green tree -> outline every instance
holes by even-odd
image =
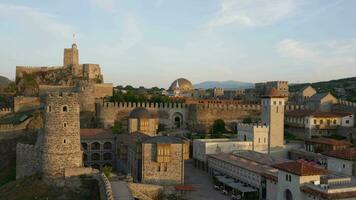
[[[103,172],[108,179],[110,179],[112,171],[112,167],[110,166],[104,166],[103,168]]]
[[[212,131],[212,135],[216,136],[220,136],[221,135],[226,131],[225,127],[225,123],[223,119],[218,119],[214,121]]]
[[[115,121],[114,126],[112,128],[113,133],[116,134],[122,134],[124,131],[122,124],[120,121]]]

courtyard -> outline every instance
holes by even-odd
[[[204,199],[205,200],[226,200],[231,199],[227,196],[223,195],[220,191],[216,190],[214,190],[213,185],[212,179],[210,178],[209,174],[194,167],[192,160],[190,160],[185,162],[185,184],[188,185],[192,185],[195,190],[195,191],[190,194],[191,199],[194,200]]]

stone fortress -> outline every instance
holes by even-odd
[[[329,110],[351,111],[356,112],[356,104],[338,100],[330,94],[316,94],[309,88],[304,92],[296,94],[298,100],[294,101],[288,92],[288,83],[284,81],[278,81],[256,84],[256,88],[248,92],[253,97],[251,101],[222,101],[218,99],[197,101],[187,101],[186,103],[110,102],[106,99],[114,94],[112,84],[103,83],[103,76],[99,65],[93,64],[79,64],[79,54],[76,43],[70,48],[64,50],[63,67],[16,67],[16,82],[19,93],[24,96],[14,97],[14,108],[0,110],[0,116],[18,112],[40,109],[43,115],[43,126],[38,135],[36,145],[18,144],[16,150],[16,178],[39,174],[46,180],[62,180],[69,176],[74,176],[92,172],[90,167],[101,169],[105,166],[110,166],[132,175],[134,180],[139,182],[166,185],[184,184],[184,160],[189,159],[189,147],[183,139],[171,136],[159,136],[157,129],[162,124],[169,131],[187,130],[192,132],[209,133],[215,120],[223,119],[231,130],[238,131],[238,144],[242,144],[243,148],[269,154],[271,150],[285,148],[284,134],[285,112],[311,110],[321,110],[325,112]],[[172,83],[167,95],[173,98],[191,98],[194,92],[193,86],[187,79],[179,78]],[[118,122],[122,123],[125,134],[116,137],[109,131]],[[255,121],[260,121],[259,125],[239,123],[247,118],[251,118]],[[0,124],[0,129],[8,130],[14,128],[6,124]]]

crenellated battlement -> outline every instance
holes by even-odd
[[[13,112],[12,108],[3,108],[1,109],[0,110],[0,116],[3,116],[9,114]]]
[[[108,109],[114,108],[115,109],[133,109],[139,107],[158,109],[184,109],[188,107],[188,105],[187,104],[177,103],[159,103],[141,102],[105,102],[98,105],[102,107]]]
[[[236,105],[230,104],[231,105],[225,104],[202,104],[198,105],[195,105],[198,109],[203,110],[219,109],[222,110],[254,110],[258,111],[261,110],[261,106],[258,104],[234,104]]]
[[[347,100],[338,99],[338,104],[350,107],[356,108],[356,102],[346,101]]]
[[[238,123],[237,126],[238,130],[258,130],[256,129],[263,130],[268,130],[269,128],[269,126],[261,124],[255,123],[248,124],[246,123]]]
[[[14,128],[14,125],[12,124],[0,124],[0,131],[3,130],[10,130]]]

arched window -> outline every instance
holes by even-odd
[[[98,153],[95,153],[91,154],[91,159],[92,161],[96,161],[100,160],[100,154]]]
[[[244,141],[248,140],[247,139],[245,134],[244,137]]]
[[[111,150],[112,148],[112,143],[110,142],[105,142],[103,146],[105,150]]]
[[[95,142],[91,144],[91,150],[100,150],[100,144],[97,142]]]
[[[68,106],[63,106],[62,109],[63,112],[68,112]]]
[[[105,161],[106,160],[112,160],[112,154],[110,153],[104,153],[103,157]]]

